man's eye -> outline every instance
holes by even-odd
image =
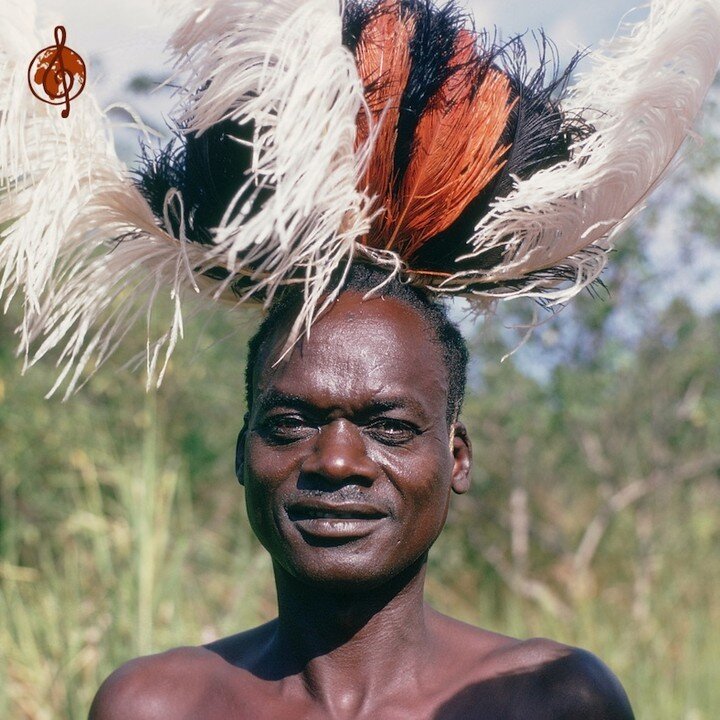
[[[373,422],[366,426],[366,432],[379,441],[385,444],[392,445],[401,445],[409,442],[419,434],[419,430],[412,425],[404,421],[389,419],[383,419]]]
[[[282,443],[300,440],[310,437],[316,432],[316,428],[309,424],[307,420],[301,416],[289,415],[285,415],[267,418],[261,425],[261,432],[265,437],[271,441]]]

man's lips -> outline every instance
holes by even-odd
[[[291,520],[313,519],[318,518],[353,519],[379,519],[388,515],[386,511],[368,503],[350,502],[338,502],[334,503],[317,500],[308,500],[290,504],[287,508],[288,514]]]
[[[316,537],[333,538],[345,538],[360,537],[370,533],[379,523],[388,516],[388,512],[371,504],[354,502],[343,502],[333,503],[314,499],[290,504],[287,508],[288,517],[302,532]]]

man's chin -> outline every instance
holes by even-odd
[[[304,584],[333,591],[349,591],[372,590],[384,584],[396,574],[393,569],[382,566],[375,558],[336,552],[340,548],[329,546],[325,546],[322,553],[323,557],[305,558],[297,558],[291,569],[291,574]],[[333,553],[337,557],[327,557]]]
[[[390,574],[386,575],[379,575],[375,573],[369,573],[363,577],[355,573],[328,573],[320,575],[313,575],[305,574],[297,578],[305,585],[321,593],[343,596],[352,596],[359,598],[363,596],[376,594],[380,590],[393,584],[394,576]]]
[[[415,575],[424,564],[427,553],[417,560],[409,562],[406,560],[393,563],[387,554],[365,553],[355,548],[328,545],[314,546],[312,556],[303,553],[295,557],[289,568],[286,561],[282,565],[295,579],[318,590],[340,594],[360,594],[372,592],[384,586],[394,585],[398,581],[404,584],[409,577]]]

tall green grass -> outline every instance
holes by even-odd
[[[11,534],[23,535],[24,555],[34,554],[35,561],[28,565],[7,551],[0,566],[0,645],[3,649],[0,690],[1,716],[17,720],[84,719],[95,690],[107,674],[130,657],[184,644],[197,644],[268,619],[274,612],[270,565],[264,553],[252,539],[243,514],[240,489],[228,486],[211,507],[195,508],[183,472],[159,453],[153,396],[149,395],[144,412],[147,425],[140,450],[111,468],[100,467],[83,451],[72,454],[76,473],[54,497],[64,507],[52,521],[39,517],[36,528],[8,528]],[[436,547],[428,585],[430,600],[441,609],[469,621],[520,637],[547,636],[593,650],[615,670],[625,685],[639,716],[659,720],[714,720],[720,716],[720,684],[716,675],[720,662],[720,614],[718,605],[679,606],[675,587],[653,593],[643,620],[597,594],[576,604],[570,617],[557,618],[501,589],[500,603],[487,602],[482,586],[475,583],[472,568],[459,569],[449,560],[451,537]],[[208,526],[198,520],[215,516]]]
[[[101,468],[85,453],[77,450],[71,458],[77,474],[54,497],[63,507],[56,520],[38,518],[37,530],[7,527],[9,533],[23,536],[23,555],[36,558],[30,566],[7,551],[0,567],[0,643],[3,655],[0,702],[4,717],[33,720],[86,717],[93,694],[104,677],[128,658],[177,645],[201,642],[255,622],[263,615],[262,599],[269,596],[270,570],[266,558],[251,538],[242,516],[238,489],[238,507],[228,514],[228,525],[220,531],[196,525],[188,486],[179,469],[159,457],[153,395],[149,395],[145,412],[147,423],[140,452],[110,468]]]
[[[250,532],[232,466],[235,434],[242,420],[243,333],[219,346],[187,339],[160,392],[146,394],[141,377],[104,372],[67,404],[42,400],[53,370],[39,368],[22,380],[6,343],[0,343],[0,715],[10,720],[85,719],[94,691],[113,669],[134,656],[185,644],[199,644],[270,619],[275,611],[270,562]],[[541,389],[505,370],[509,379],[496,388],[488,382],[482,404],[474,394],[465,408],[476,439],[476,488],[472,497],[461,498],[431,556],[427,596],[438,609],[475,624],[518,637],[545,636],[591,649],[607,662],[625,684],[639,718],[658,720],[716,720],[720,715],[720,486],[713,468],[691,482],[673,484],[637,510],[623,510],[610,527],[586,582],[565,596],[569,610],[561,615],[512,593],[481,551],[492,544],[507,545],[507,489],[519,476],[544,480],[535,496],[546,505],[530,506],[532,527],[544,531],[550,542],[570,539],[594,511],[595,489],[571,443],[571,429],[614,409],[620,419],[644,401],[629,395],[638,382],[625,382],[628,409],[596,392],[597,409],[579,420],[573,416],[559,430]],[[669,398],[652,415],[672,424],[667,456],[647,458],[648,468],[683,459],[685,453],[711,451],[720,432],[715,344],[701,345],[702,336],[688,335],[688,347],[677,350],[680,358],[707,358],[708,374],[692,368],[676,383],[653,381],[647,396],[656,403],[661,391]],[[551,588],[562,588],[569,575],[562,556],[540,547],[533,534],[528,573]],[[697,385],[701,377],[703,392],[688,420],[674,421],[675,398]],[[535,440],[535,454],[516,453],[537,428],[549,430]],[[644,546],[637,535],[644,516],[652,519],[652,536]],[[213,329],[212,338],[234,333],[233,319]],[[619,421],[612,414],[597,434],[603,440]],[[573,396],[588,378],[579,371],[573,377]],[[641,430],[659,443],[658,425]],[[567,528],[548,528],[548,518],[559,518]],[[623,379],[613,372],[607,383],[616,388]],[[651,355],[642,362],[641,374],[649,375]],[[643,447],[636,440],[628,449],[639,454]],[[629,416],[628,428],[640,424]]]

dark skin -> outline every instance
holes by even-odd
[[[284,362],[275,363],[285,338],[281,328],[268,344],[256,369],[252,408],[238,441],[237,474],[244,487],[251,526],[272,557],[278,596],[278,618],[264,625],[200,648],[182,648],[129,662],[110,676],[101,687],[90,711],[90,720],[340,719],[507,720],[630,720],[634,718],[623,689],[609,670],[591,654],[546,640],[520,641],[461,623],[432,610],[423,600],[427,552],[444,525],[452,493],[466,493],[470,484],[471,446],[463,424],[447,422],[447,375],[440,350],[418,312],[395,299],[363,299],[357,292],[346,292],[314,326],[310,339],[300,342]]]

